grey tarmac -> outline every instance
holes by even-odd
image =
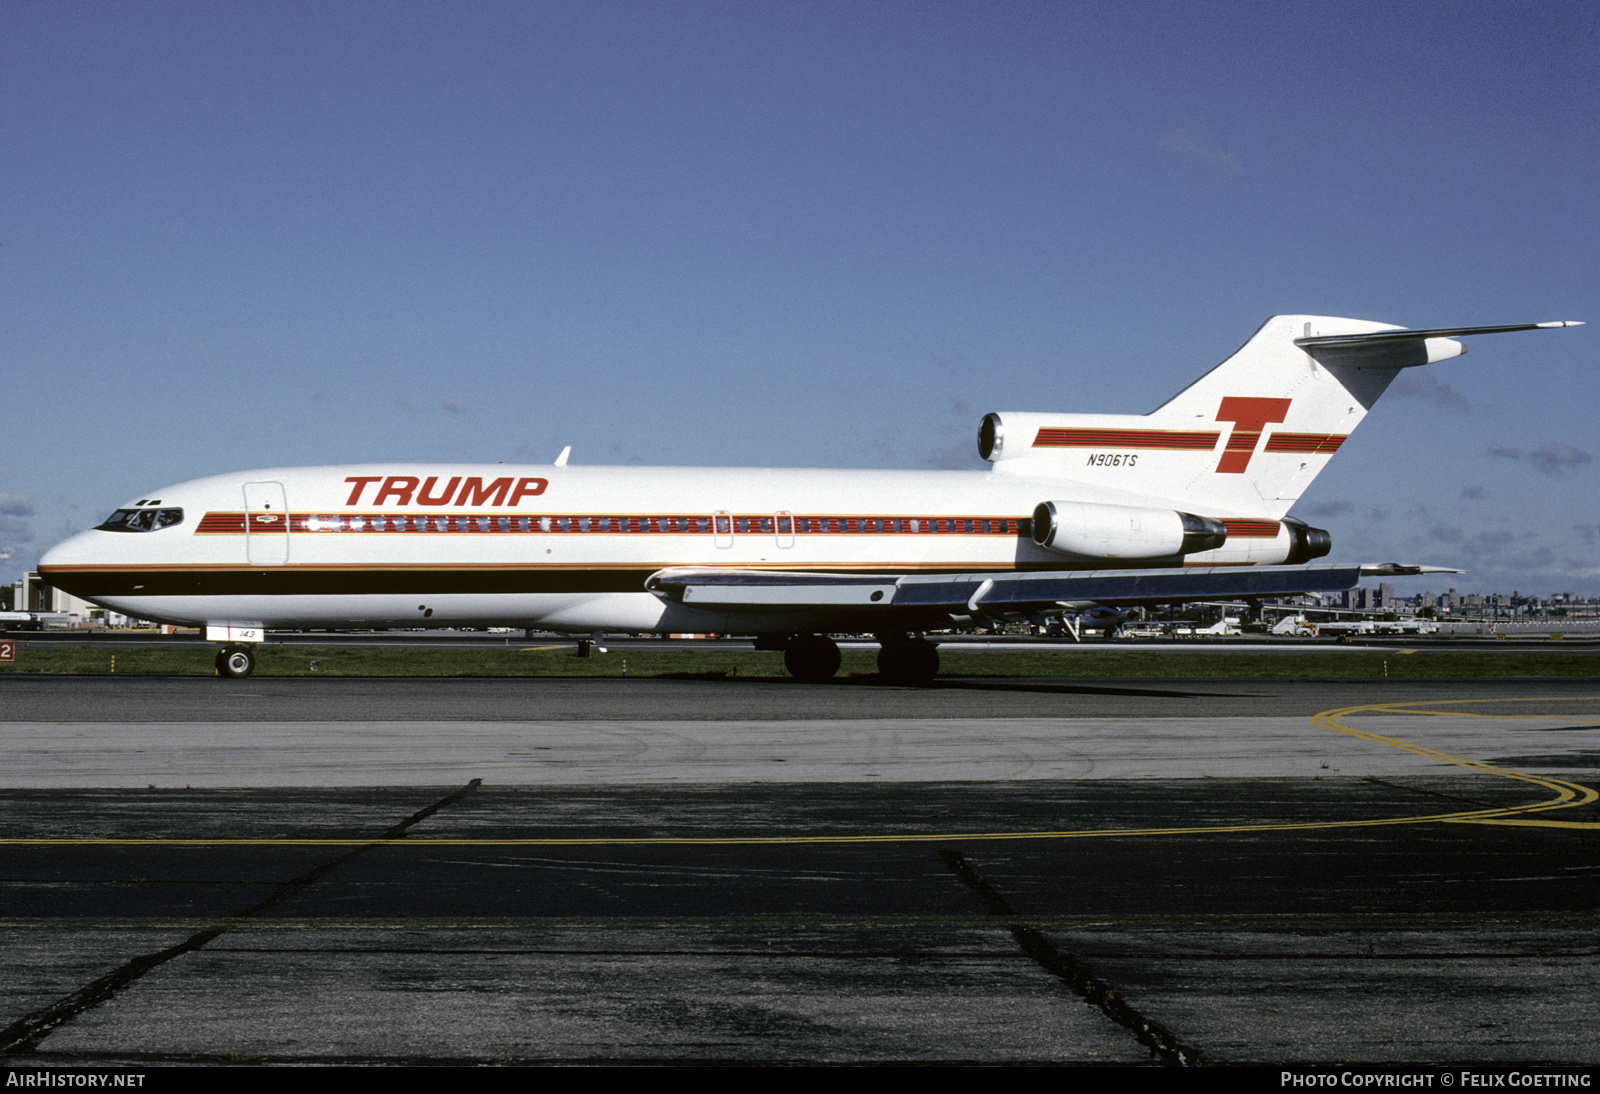
[[[1600,681],[1091,680],[946,681],[934,689],[664,680],[304,680],[5,676],[0,681],[0,1042],[8,1066],[190,1063],[1025,1063],[1159,1065],[1269,1063],[1594,1064],[1600,813],[1584,789],[1600,782]]]

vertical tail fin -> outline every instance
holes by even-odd
[[[1363,320],[1284,314],[1268,320],[1238,351],[1152,412],[1143,416],[1009,413],[988,415],[980,432],[980,451],[1000,471],[1077,481],[1107,495],[1179,501],[1183,508],[1217,516],[1282,517],[1358,424],[1401,369],[1451,358],[1467,351],[1453,336],[1574,325],[1567,323],[1415,331]]]

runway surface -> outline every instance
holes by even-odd
[[[1364,1062],[1594,1064],[1600,818],[1600,681],[954,680],[926,690],[779,683],[624,680],[301,680],[4,676],[0,688],[0,1047],[12,1065],[193,1062],[903,1062],[1177,1064]]]

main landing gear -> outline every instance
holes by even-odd
[[[250,645],[230,644],[220,649],[217,654],[215,663],[217,675],[227,678],[242,678],[250,676],[255,666],[255,655]]]
[[[920,637],[901,635],[878,637],[881,644],[878,656],[879,675],[885,683],[902,686],[927,686],[939,672],[940,661],[936,645]]]
[[[877,637],[881,645],[878,660],[880,678],[884,683],[899,686],[926,686],[938,674],[940,662],[935,644],[922,638],[908,635],[881,636]],[[803,634],[790,636],[783,646],[785,666],[790,675],[803,682],[818,683],[834,677],[842,664],[838,644],[824,635]]]
[[[838,645],[832,640],[824,635],[803,634],[790,637],[784,648],[784,660],[787,671],[798,680],[810,683],[822,682],[833,677],[839,669],[842,660]]]

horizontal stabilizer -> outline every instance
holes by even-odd
[[[1309,337],[1295,339],[1293,344],[1303,347],[1348,347],[1392,343],[1421,339],[1560,328],[1584,325],[1584,321],[1551,321],[1531,324],[1468,327],[1415,330],[1408,329]]]

